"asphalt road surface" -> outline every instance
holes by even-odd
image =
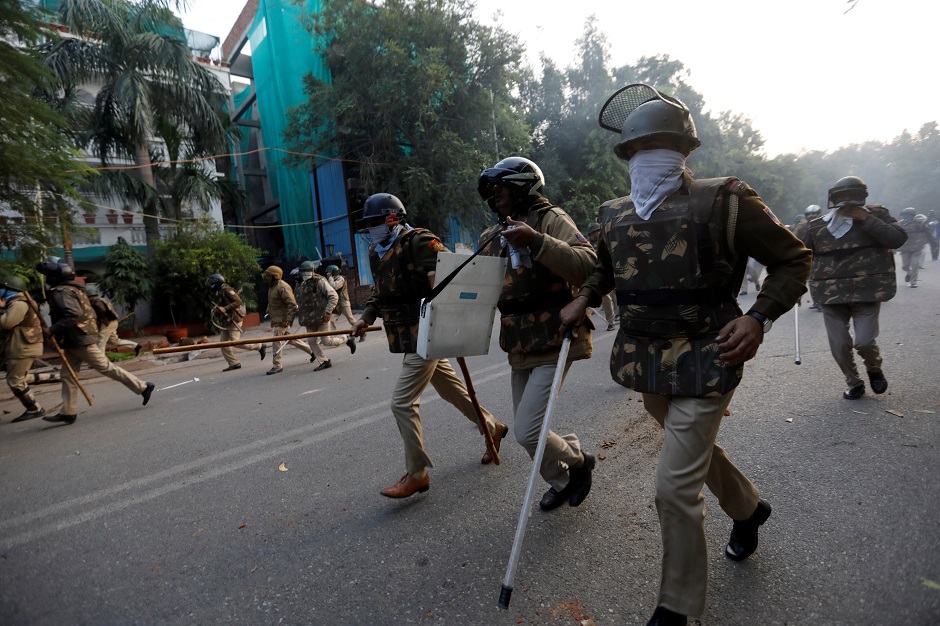
[[[553,429],[578,434],[588,451],[605,455],[596,468],[593,491],[582,506],[532,514],[508,612],[496,606],[532,462],[510,435],[503,443],[501,466],[479,464],[485,446],[475,427],[429,389],[421,404],[427,447],[435,463],[429,492],[396,502],[378,495],[404,473],[402,444],[387,405],[401,362],[374,333],[351,356],[345,346],[328,350],[335,367],[316,373],[301,351],[285,349],[285,373],[266,377],[270,362],[245,351],[240,371],[222,373],[222,358],[203,358],[171,365],[142,361],[136,373],[158,385],[148,407],[117,383],[97,377],[86,382],[95,402],[90,409],[82,400],[77,424],[9,423],[22,409],[6,392],[0,419],[0,624],[598,624],[645,624],[656,603],[662,547],[654,503],[654,474],[662,435],[636,395],[612,382],[607,368],[614,332],[595,332],[595,357],[573,365],[559,399]],[[707,491],[710,583],[702,624],[940,624],[940,401],[938,360],[940,320],[940,264],[927,262],[918,290],[899,285],[897,298],[883,306],[880,343],[890,390],[855,401],[842,400],[843,381],[828,351],[821,313],[800,309],[802,365],[794,365],[793,313],[778,321],[746,373],[718,439],[774,507],[754,557],[736,564],[722,556],[731,523]],[[467,358],[480,401],[499,418],[511,423],[509,368],[494,338],[489,355]],[[58,402],[58,385],[40,385],[40,400],[48,407]],[[755,296],[740,298],[745,310]]]

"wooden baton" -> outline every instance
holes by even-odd
[[[493,462],[498,466],[501,460],[492,435],[489,430],[484,417],[482,409],[477,399],[466,362],[464,357],[455,357],[461,369],[472,404],[477,414],[479,424],[483,432],[487,449],[493,458]]]
[[[196,350],[219,348],[258,343],[281,342],[312,337],[349,334],[351,329],[323,331],[256,338],[233,340],[228,341],[197,344],[190,346],[178,346],[166,348],[158,348],[153,350],[154,355],[166,354]],[[364,329],[364,332],[381,330],[382,326],[370,326]]]

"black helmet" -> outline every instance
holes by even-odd
[[[388,193],[376,193],[367,198],[364,204],[361,220],[364,222],[373,218],[382,216],[386,217],[387,222],[390,221],[395,224],[400,223],[400,218],[406,216],[406,211],[404,206],[400,199],[393,195]]]
[[[691,151],[701,145],[688,107],[678,99],[664,94],[645,84],[633,84],[620,89],[608,99],[601,109],[599,120],[601,127],[621,134],[621,141],[614,148],[615,154],[622,159],[628,159],[626,144],[634,140],[655,135],[667,135],[677,137],[687,141]]]
[[[510,190],[515,209],[524,209],[530,206],[536,198],[541,197],[545,184],[545,179],[539,167],[533,161],[520,157],[514,156],[503,159],[492,167],[484,170],[478,180],[478,191],[481,197],[486,200],[492,210],[496,211],[495,204],[494,187],[499,185]]]
[[[206,281],[205,285],[209,288],[215,290],[219,290],[225,281],[224,277],[218,273],[214,273],[209,276]]]
[[[27,292],[27,285],[23,278],[13,275],[8,275],[0,277],[0,287],[3,287],[12,291],[23,292]]]
[[[863,206],[868,194],[867,187],[863,180],[856,176],[847,176],[838,180],[828,191],[828,198],[829,206],[838,208],[847,205]],[[835,197],[841,198],[838,203],[834,203],[833,199]]]
[[[69,265],[60,261],[45,261],[36,266],[37,271],[46,276],[48,283],[54,286],[75,279],[75,274],[74,269]]]

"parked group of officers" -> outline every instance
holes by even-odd
[[[646,409],[665,431],[656,478],[656,505],[662,530],[663,553],[660,592],[649,625],[683,624],[704,611],[707,575],[703,487],[709,488],[733,523],[725,553],[733,562],[748,558],[758,547],[758,530],[771,516],[771,506],[716,441],[723,416],[743,375],[744,363],[755,356],[766,332],[809,289],[823,311],[832,353],[846,380],[845,399],[859,398],[866,390],[852,355],[859,351],[872,392],[883,393],[888,387],[876,341],[880,304],[895,295],[894,251],[911,236],[883,206],[866,204],[867,186],[854,175],[839,180],[829,189],[826,215],[810,214],[799,237],[790,232],[747,184],[733,177],[694,180],[685,161],[701,144],[688,108],[680,101],[647,85],[628,85],[611,96],[600,110],[600,126],[619,135],[614,152],[629,163],[630,195],[605,202],[585,238],[566,212],[544,196],[545,179],[538,165],[522,157],[508,157],[481,172],[477,191],[500,222],[479,237],[480,254],[509,258],[499,301],[499,347],[506,352],[511,370],[512,426],[497,421],[487,409],[475,410],[466,387],[446,359],[425,359],[416,354],[420,305],[435,285],[436,256],[445,248],[435,233],[406,224],[406,206],[394,194],[378,193],[365,200],[361,225],[372,237],[369,258],[375,285],[359,320],[353,319],[341,289],[302,264],[296,301],[278,266],[264,270],[269,284],[269,314],[274,335],[288,335],[295,318],[310,332],[326,329],[337,306],[353,325],[348,338],[334,338],[355,352],[355,341],[381,316],[391,353],[403,354],[401,372],[391,396],[391,408],[404,444],[405,475],[380,492],[389,498],[405,498],[430,489],[431,457],[424,445],[419,399],[428,384],[499,446],[510,430],[529,455],[534,457],[563,340],[572,341],[564,368],[593,356],[589,308],[603,307],[609,331],[620,321],[608,364],[614,381],[641,394]],[[538,503],[544,511],[581,504],[590,493],[596,461],[576,434],[550,431],[539,471],[548,487]],[[80,338],[93,334],[83,289],[59,275],[51,292],[55,335],[68,328]],[[222,340],[239,338],[244,309],[236,291],[216,273],[207,281],[226,320]],[[118,376],[90,340],[68,341],[69,360],[84,360],[148,398],[153,385]],[[743,313],[736,298],[750,257],[768,270],[751,308]],[[29,316],[18,295],[8,298],[2,324],[7,329]],[[335,339],[319,338],[309,344],[294,343],[323,369],[331,366],[319,345]],[[41,410],[26,390],[15,391],[29,412]],[[226,372],[241,367],[232,349],[225,350]],[[283,371],[277,343],[270,375]],[[64,416],[74,422],[74,396]],[[244,345],[245,349],[266,353],[263,345]],[[494,460],[488,450],[480,462]]]

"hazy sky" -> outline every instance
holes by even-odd
[[[940,120],[940,92],[935,61],[940,40],[940,3],[935,0],[860,0],[854,8],[845,0],[700,0],[576,2],[556,0],[476,0],[480,20],[490,24],[496,11],[502,12],[498,23],[524,41],[533,66],[542,52],[564,67],[572,60],[575,40],[581,35],[587,16],[594,14],[609,43],[611,67],[634,62],[643,56],[667,54],[683,63],[690,72],[689,83],[704,96],[707,107],[715,113],[726,110],[747,115],[762,134],[768,155],[809,149],[830,149],[867,140],[890,140],[905,130],[915,133],[926,122]],[[185,26],[225,38],[244,4],[241,0],[192,0],[193,6],[184,17]]]

